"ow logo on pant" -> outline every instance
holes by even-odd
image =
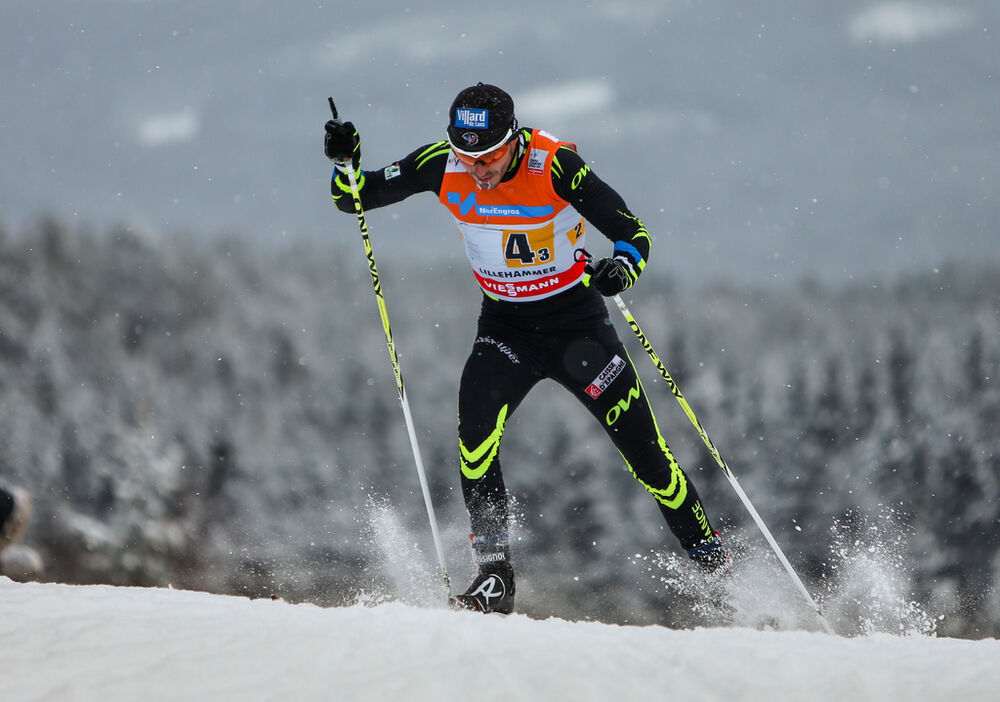
[[[641,388],[639,380],[637,379],[636,385],[630,389],[626,397],[618,401],[606,414],[606,424],[611,427],[619,418],[621,414],[629,410],[632,400],[640,398],[641,392]]]

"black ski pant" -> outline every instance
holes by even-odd
[[[504,558],[508,550],[509,503],[500,464],[500,444],[508,420],[532,387],[547,377],[561,384],[589,410],[621,453],[630,472],[655,499],[667,523],[683,548],[691,548],[712,537],[713,531],[694,485],[678,464],[659,431],[643,387],[601,301],[599,309],[560,327],[549,320],[527,319],[489,312],[497,303],[485,304],[478,326],[477,336],[463,371],[459,394],[459,437],[463,495],[469,513],[477,562],[483,563]]]

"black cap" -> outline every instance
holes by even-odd
[[[457,95],[450,108],[447,132],[450,143],[458,151],[472,155],[476,155],[487,152],[505,143],[517,131],[517,123],[514,113],[514,104],[511,96],[497,86],[481,83],[463,90]]]

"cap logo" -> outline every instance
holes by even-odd
[[[473,132],[465,132],[461,136],[464,142],[465,141],[468,146],[473,146],[477,144],[479,140],[478,135]]]
[[[489,113],[487,109],[465,108],[457,108],[455,116],[454,125],[456,128],[479,129],[487,129],[489,126]]]

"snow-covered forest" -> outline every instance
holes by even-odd
[[[367,271],[356,237],[277,252],[238,239],[154,238],[129,228],[93,233],[49,218],[25,232],[0,232],[0,479],[34,493],[37,514],[25,538],[45,559],[44,579],[69,583],[172,585],[222,593],[268,595],[326,605],[385,599],[418,600],[438,597],[436,561]],[[937,633],[966,637],[1000,636],[1000,268],[952,265],[832,288],[808,281],[780,286],[682,288],[670,280],[666,261],[649,272],[625,299],[726,460],[818,599],[849,596],[839,582],[861,555],[875,553],[904,577],[906,598],[938,620]],[[510,423],[504,443],[504,470],[520,514],[515,534],[520,610],[532,615],[683,626],[700,623],[686,599],[649,564],[678,550],[648,495],[632,480],[598,426],[567,394],[548,384],[535,390]],[[389,261],[380,270],[453,580],[462,588],[471,568],[455,458],[455,397],[462,363],[474,338],[478,296],[467,269],[428,266],[403,274],[401,262]],[[763,558],[753,523],[624,324],[613,317],[655,403],[661,430],[696,483],[711,514],[747,558]]]

